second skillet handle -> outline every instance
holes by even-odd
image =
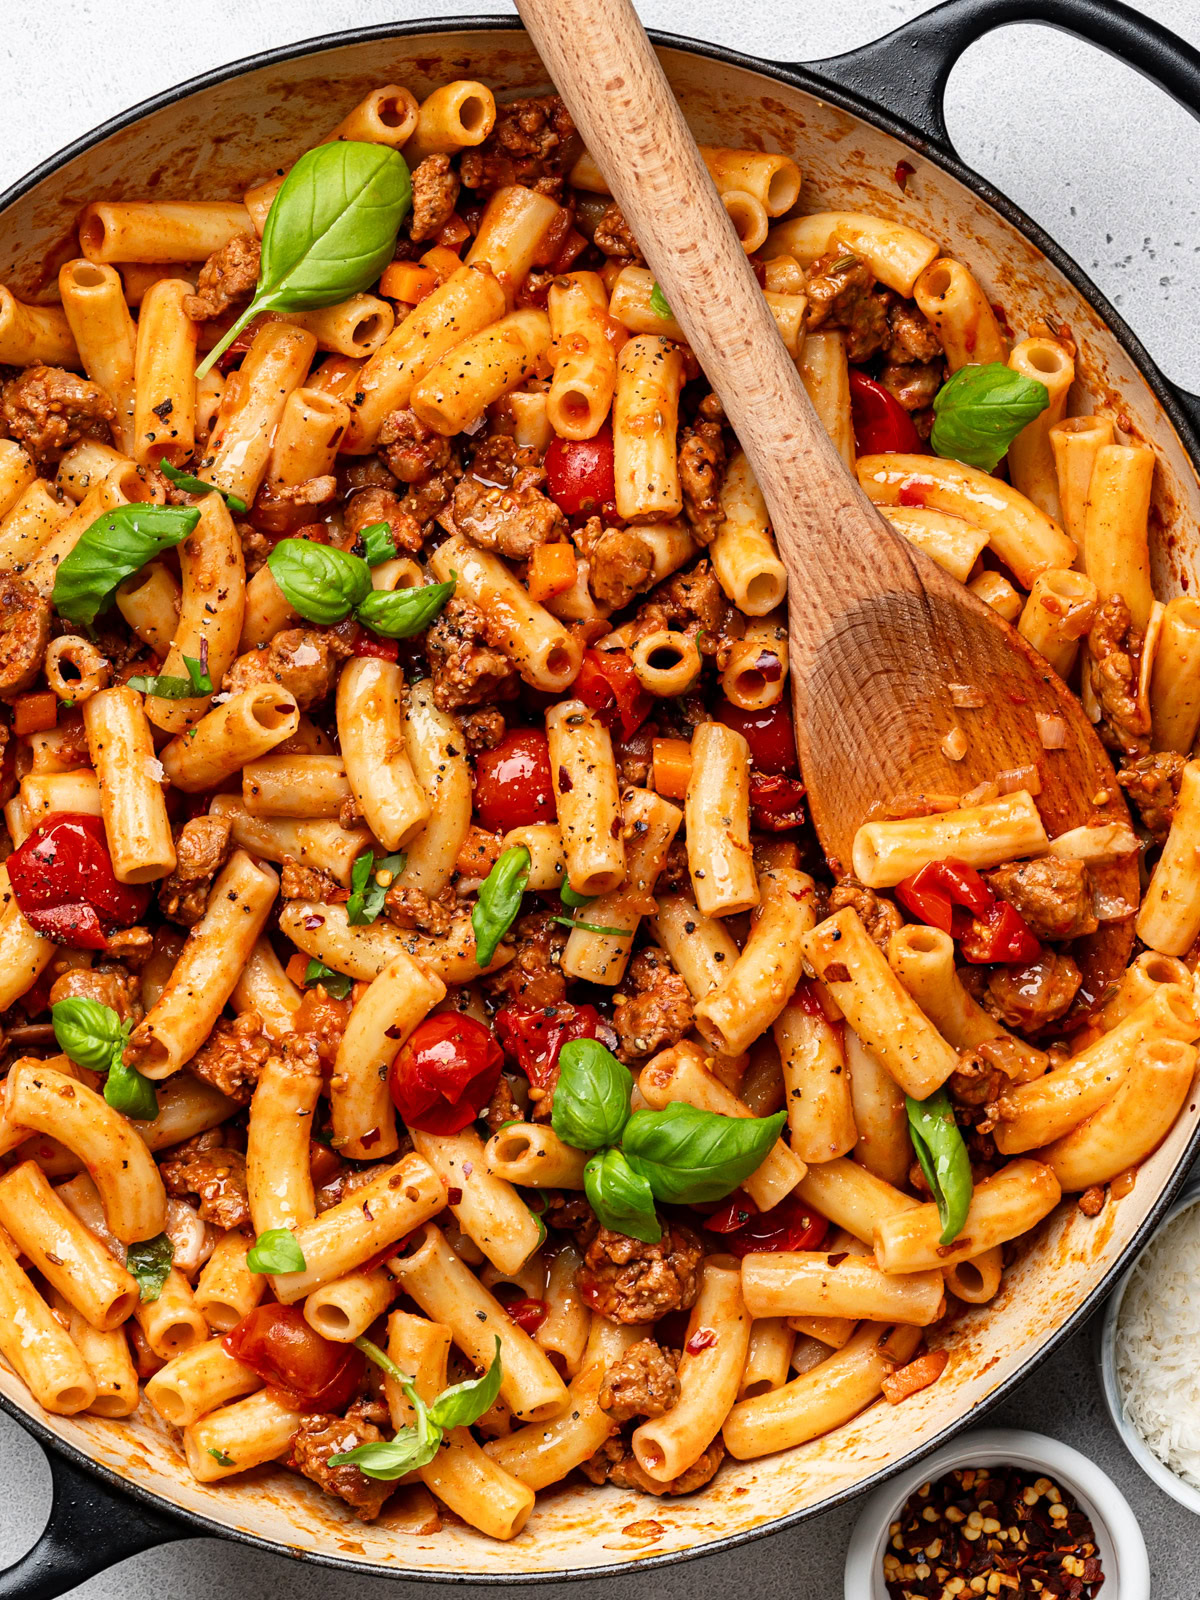
[[[793,668],[799,651],[814,648],[855,599],[871,600],[880,590],[921,593],[912,560],[848,475],[809,401],[732,226],[630,0],[515,0],[524,24],[664,290],[671,309],[723,404],[764,493],[790,580]]]

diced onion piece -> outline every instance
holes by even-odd
[[[982,782],[973,789],[962,796],[959,802],[960,808],[969,808],[990,803],[999,797],[999,786],[994,782]]]
[[[1138,903],[1131,903],[1118,893],[1096,886],[1093,892],[1093,904],[1096,915],[1101,923],[1120,921],[1137,913]]]
[[[968,740],[961,727],[956,723],[942,740],[940,747],[944,756],[949,760],[960,761],[965,757],[968,749]]]
[[[1138,839],[1132,828],[1126,823],[1110,823],[1097,825],[1084,825],[1068,831],[1051,840],[1046,853],[1062,859],[1077,859],[1092,864],[1108,862],[1136,853],[1140,847]]]
[[[952,704],[957,708],[964,709],[975,709],[982,708],[986,703],[986,697],[980,689],[973,685],[953,683],[948,686]]]
[[[1035,719],[1040,740],[1045,750],[1057,750],[1065,748],[1067,733],[1066,721],[1060,715],[1037,713]]]
[[[1040,774],[1035,766],[1024,766],[996,773],[996,783],[1001,796],[1025,789],[1032,796],[1039,794],[1042,788]]]

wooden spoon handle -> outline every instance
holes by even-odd
[[[718,393],[765,495],[782,557],[789,568],[793,647],[816,644],[857,598],[867,599],[883,589],[919,594],[921,586],[910,555],[850,477],[817,417],[631,0],[515,0],[521,18],[633,231],[702,367]]]

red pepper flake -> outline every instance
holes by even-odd
[[[904,159],[897,163],[894,174],[894,180],[900,191],[905,193],[908,179],[915,173],[915,167]]]
[[[830,1268],[835,1269],[845,1260],[848,1258],[849,1252],[840,1252],[831,1254],[827,1258],[827,1263]]]
[[[685,1348],[686,1353],[694,1356],[709,1348],[715,1346],[718,1341],[718,1336],[715,1330],[705,1327],[701,1327],[688,1339]]]
[[[912,507],[922,507],[926,506],[929,484],[911,480],[902,484],[898,492],[898,502],[901,506]]]
[[[569,773],[565,767],[560,765],[558,772],[558,786],[560,793],[568,793],[572,791],[573,787],[573,783]]]
[[[447,1192],[447,1201],[450,1206],[455,1206],[461,1204],[463,1197],[463,1192],[461,1188],[457,1187],[450,1187]]]

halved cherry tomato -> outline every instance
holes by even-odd
[[[121,884],[115,875],[102,820],[97,816],[64,812],[55,814],[39,825],[8,859],[7,865],[14,895],[25,918],[36,931],[56,942],[99,951],[107,948],[107,934],[134,924],[147,909],[150,887]]]
[[[359,1388],[365,1371],[365,1358],[353,1344],[334,1343],[317,1334],[305,1320],[301,1305],[261,1304],[223,1337],[225,1351],[257,1372],[280,1403],[302,1412],[341,1412]]]
[[[536,1007],[513,1002],[501,1008],[494,1019],[496,1032],[506,1053],[515,1060],[534,1088],[545,1089],[553,1083],[559,1054],[564,1044],[573,1039],[597,1037],[601,1026],[599,1012],[591,1005],[576,1006],[566,1002],[550,1006]]]
[[[857,450],[860,455],[894,452],[910,454],[920,452],[923,446],[909,414],[885,387],[856,368],[851,368],[849,374],[852,420]]]
[[[957,939],[963,956],[969,963],[1027,963],[1041,954],[1041,944],[1014,907],[996,895],[976,870],[963,862],[949,858],[932,862],[895,886],[896,897],[912,915]]]
[[[750,776],[750,801],[752,826],[766,832],[783,832],[801,827],[806,819],[803,801],[806,791],[804,785],[797,779],[777,774],[762,773],[752,769]]]
[[[512,828],[554,821],[556,814],[546,733],[540,729],[530,728],[510,731],[494,749],[481,752],[475,759],[475,812],[481,826],[490,831],[504,832]]]
[[[614,721],[622,738],[629,738],[649,716],[654,704],[653,698],[642,686],[636,674],[630,653],[623,649],[601,651],[588,648],[584,653],[580,671],[574,685],[575,695],[594,710],[612,715],[607,720]]]
[[[388,1086],[390,1097],[407,1126],[429,1134],[450,1134],[465,1128],[487,1105],[499,1081],[504,1056],[493,1032],[471,1016],[445,1011],[428,1017],[420,1024],[396,1056],[389,1071]]]
[[[615,498],[613,440],[610,427],[604,426],[592,439],[568,440],[556,437],[547,450],[544,462],[547,489],[551,497],[567,516],[590,515]]]
[[[545,1300],[524,1297],[505,1304],[504,1309],[511,1320],[526,1333],[532,1335],[546,1318],[549,1309]]]
[[[398,661],[400,644],[399,640],[386,638],[361,629],[352,646],[355,657],[371,657],[393,662]]]
[[[759,1213],[756,1204],[741,1190],[736,1190],[723,1208],[706,1219],[704,1225],[708,1230],[722,1235],[724,1248],[740,1257],[750,1253],[811,1250],[817,1248],[829,1228],[827,1220],[808,1207],[794,1194],[786,1197],[767,1212]]]
[[[749,710],[738,707],[727,701],[721,701],[714,710],[715,719],[742,734],[748,742],[753,765],[762,773],[795,775],[799,771],[792,718],[787,706],[781,703],[758,710]]]

